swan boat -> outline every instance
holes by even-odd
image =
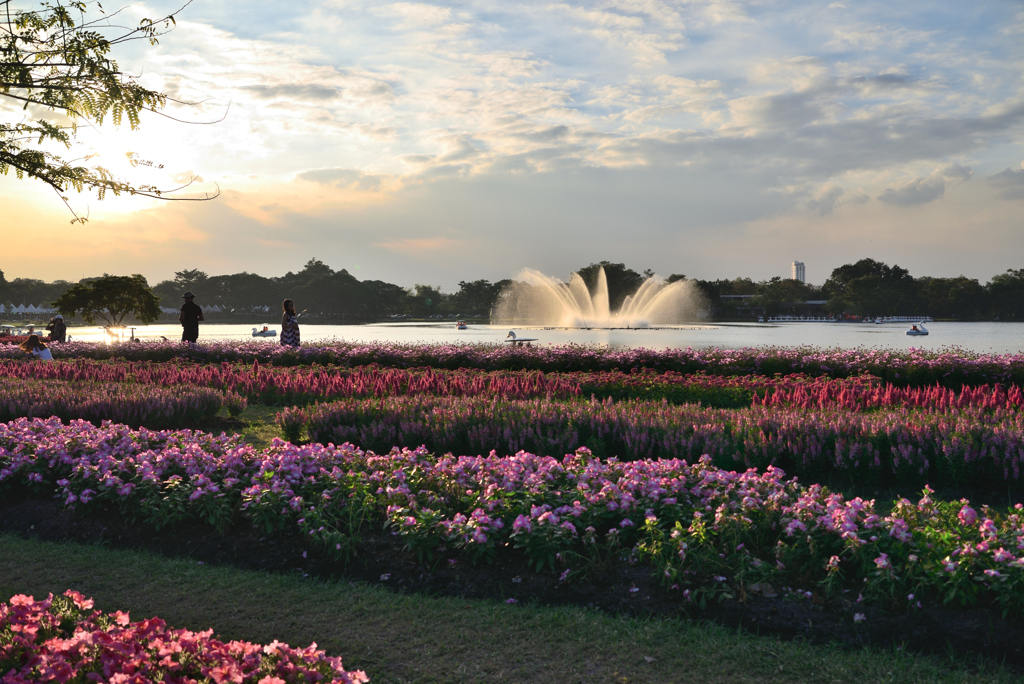
[[[537,338],[524,338],[518,337],[514,331],[510,331],[506,337],[505,341],[510,343],[514,346],[521,346],[525,343],[528,347],[530,342],[537,341]]]
[[[925,328],[923,322],[912,326],[905,334],[909,336],[925,336],[929,335],[929,331]]]
[[[277,337],[277,331],[269,328],[265,326],[262,331],[256,328],[252,328],[252,337]]]

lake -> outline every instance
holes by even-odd
[[[518,336],[538,338],[536,344],[589,344],[613,347],[642,347],[658,349],[667,347],[732,348],[775,346],[794,347],[808,345],[824,348],[855,348],[860,347],[902,349],[910,348],[935,349],[954,346],[981,353],[1021,353],[1024,349],[1024,323],[980,322],[975,323],[935,322],[926,324],[930,336],[906,337],[907,323],[872,324],[855,323],[794,322],[790,323],[728,323],[633,330],[514,328]],[[414,343],[503,343],[510,327],[471,323],[467,330],[456,330],[454,322],[404,322],[358,325],[312,325],[300,323],[304,343],[326,340]],[[251,340],[252,325],[210,323],[201,325],[199,340]],[[143,339],[180,339],[182,329],[176,324],[158,324],[135,328],[135,336]],[[107,338],[103,329],[98,327],[69,328],[69,333],[77,341],[99,341]],[[266,339],[266,344],[277,344],[277,339]]]

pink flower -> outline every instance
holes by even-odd
[[[971,526],[977,521],[977,513],[969,505],[964,505],[958,515],[958,518],[961,524],[965,526]]]

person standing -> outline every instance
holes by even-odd
[[[51,342],[60,342],[62,343],[66,341],[66,327],[61,314],[58,314],[52,318],[50,322],[46,327],[49,332],[49,337]]]
[[[182,342],[188,342],[194,345],[198,339],[199,329],[199,322],[204,320],[204,316],[200,307],[194,303],[194,295],[190,290],[181,295],[185,302],[181,309],[178,320],[183,327]]]
[[[294,302],[290,299],[285,299],[283,303],[282,328],[280,343],[283,346],[300,347],[300,334]]]

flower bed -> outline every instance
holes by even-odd
[[[146,385],[119,383],[86,383],[78,384],[62,381],[28,380],[7,377],[0,386],[0,420],[6,421],[21,417],[45,417],[56,416],[64,420],[83,419],[97,424],[106,420],[122,423],[137,427],[144,425],[154,428],[176,428],[209,421],[215,418],[226,401],[236,413],[244,404],[244,398],[225,395],[214,389],[186,386],[163,388]]]
[[[196,347],[169,342],[103,344],[74,342],[53,345],[55,357],[165,361],[179,359],[209,362],[234,361],[269,363],[280,366],[315,364],[353,366],[376,364],[391,367],[477,368],[488,370],[538,370],[554,372],[620,370],[642,368],[690,374],[702,371],[714,375],[766,375],[800,373],[816,376],[847,377],[868,373],[897,386],[925,386],[937,384],[952,388],[987,384],[1024,385],[1024,355],[990,355],[949,348],[937,351],[909,350],[791,348],[701,349],[618,349],[577,345],[525,347],[490,345],[429,345],[328,341],[295,349],[256,341],[232,342],[204,342]],[[19,358],[24,354],[15,347],[0,346],[0,358]]]
[[[556,567],[565,582],[584,574],[611,555],[624,555],[649,565],[666,587],[696,601],[782,582],[826,592],[857,591],[866,599],[913,609],[919,600],[932,598],[961,604],[994,603],[1018,618],[1024,605],[1024,521],[1019,506],[1005,511],[933,500],[929,490],[917,504],[901,499],[888,514],[875,510],[873,501],[848,500],[817,485],[803,487],[776,468],[738,473],[715,468],[708,457],[691,464],[681,460],[601,461],[582,448],[560,460],[523,453],[512,456],[433,456],[424,449],[397,451],[381,456],[349,446],[277,444],[260,452],[229,437],[189,432],[133,431],[124,426],[21,419],[0,426],[0,493],[15,491],[61,497],[70,506],[116,506],[128,520],[144,520],[158,527],[185,520],[202,520],[219,527],[244,520],[269,531],[300,531],[309,544],[329,554],[346,555],[366,529],[385,526],[406,541],[410,554],[460,553],[473,560],[492,560],[506,553],[523,553],[537,568]]]
[[[755,405],[826,409],[835,408],[857,411],[900,406],[915,408],[1021,408],[1024,404],[1024,392],[1017,386],[985,385],[954,390],[938,386],[918,388],[895,387],[868,375],[837,379],[796,374],[773,376],[724,376],[645,371],[630,373],[619,371],[549,373],[530,371],[487,371],[476,369],[445,370],[428,367],[409,369],[371,367],[277,367],[264,364],[222,363],[99,361],[82,359],[38,363],[27,361],[0,361],[0,378],[42,379],[75,382],[126,382],[168,387],[197,386],[237,393],[251,401],[272,405],[298,405],[341,398],[429,394],[441,396],[495,396],[507,399],[594,397],[598,398],[664,400],[677,404],[696,403],[725,409]]]
[[[570,376],[552,376],[535,372],[463,370],[435,370],[429,367],[409,370],[385,368],[274,367],[256,362],[252,365],[224,363],[214,364],[76,360],[47,363],[0,361],[0,378],[47,379],[74,382],[128,382],[169,387],[191,386],[208,387],[240,394],[249,400],[272,405],[301,404],[337,398],[430,394],[449,396],[476,396],[481,394],[517,399],[541,396],[572,397],[580,394],[579,384]]]
[[[890,409],[865,414],[841,410],[805,410],[794,408],[709,409],[693,405],[673,406],[663,402],[555,401],[544,399],[518,401],[420,396],[346,400],[304,408],[287,409],[277,415],[285,435],[295,442],[305,428],[311,440],[325,444],[351,442],[382,453],[397,445],[426,445],[430,451],[460,453],[515,453],[520,450],[547,455],[565,454],[584,444],[599,456],[635,460],[657,458],[695,459],[707,453],[719,467],[738,468],[778,466],[809,479],[831,476],[862,483],[947,484],[998,489],[1019,479],[1024,458],[1024,417],[1018,410],[970,408],[955,411]]]
[[[108,614],[93,609],[94,602],[69,589],[64,595],[37,601],[32,596],[14,595],[8,603],[0,603],[0,671],[6,684],[26,684],[46,681],[173,682],[213,681],[217,684],[284,684],[314,682],[353,684],[369,681],[363,671],[344,671],[341,659],[327,656],[313,644],[302,650],[277,641],[265,646],[241,641],[223,642],[213,638],[213,630],[198,632],[171,629],[158,617],[131,623],[128,613],[119,611]]]

